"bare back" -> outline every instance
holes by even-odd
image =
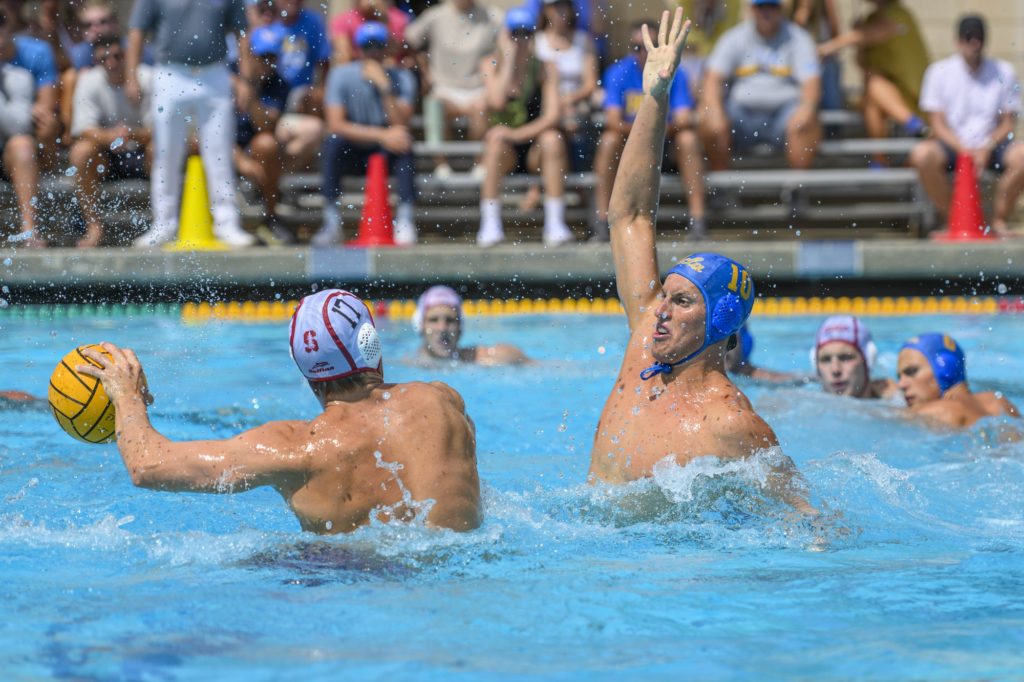
[[[475,452],[475,429],[458,394],[444,383],[381,384],[368,398],[354,403],[329,403],[322,414],[295,433],[289,446],[297,453],[308,453],[308,478],[295,487],[277,486],[306,530],[322,533],[348,532],[368,522],[372,513],[381,521],[412,519],[427,500],[433,501],[426,519],[432,525],[463,531],[478,527],[481,521],[479,485]]]
[[[721,371],[706,366],[696,357],[692,366],[681,367],[668,378],[657,377],[645,382],[640,377],[640,372],[654,361],[649,351],[649,332],[654,326],[654,315],[652,307],[643,317],[651,317],[634,326],[619,374],[603,409],[593,446],[590,473],[595,479],[610,482],[623,482],[651,475],[654,464],[672,454],[681,466],[695,458],[710,455],[725,458],[745,457],[761,449],[777,445],[777,439],[771,429],[754,411],[748,399]],[[707,353],[717,352],[713,346]]]
[[[929,419],[954,428],[965,428],[971,426],[984,417],[1003,416],[1020,417],[1017,408],[1003,396],[992,392],[982,392],[980,393],[965,393],[957,395],[948,395],[941,399],[926,403],[917,408],[912,408],[912,411]]]

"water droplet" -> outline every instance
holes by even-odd
[[[103,164],[99,164],[97,168],[97,169],[99,173],[103,173],[105,171],[105,167]]]
[[[5,266],[10,266],[12,263],[12,259],[8,257],[4,259],[3,264]]]
[[[66,177],[71,177],[77,174],[77,168],[73,166],[71,166],[66,169],[64,173]]]
[[[385,400],[389,400],[391,396],[390,391],[386,391],[382,394],[382,398]]]
[[[326,530],[330,530],[332,529],[333,525],[332,521],[328,520],[325,523],[325,528]]]
[[[110,148],[111,150],[115,150],[123,145],[124,141],[122,137],[118,137],[111,143]]]

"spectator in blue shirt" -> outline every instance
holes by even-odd
[[[370,156],[375,153],[384,153],[397,180],[399,199],[394,228],[395,242],[401,245],[415,244],[414,204],[415,194],[412,137],[408,126],[416,104],[417,83],[412,73],[405,68],[384,66],[390,34],[386,25],[378,22],[365,22],[357,31],[355,41],[364,58],[331,68],[325,89],[325,115],[328,134],[324,142],[322,154],[323,174],[322,192],[324,197],[323,224],[311,242],[316,246],[328,246],[339,242],[343,236],[338,200],[341,194],[341,181],[346,174],[365,174]]]
[[[61,126],[58,114],[58,72],[56,60],[52,48],[44,41],[25,34],[18,34],[11,37],[0,51],[0,63],[7,63],[24,68],[32,74],[35,91],[32,111],[33,133],[40,148],[37,154],[38,161],[46,167],[52,166],[55,160],[56,140],[60,133]],[[10,14],[6,13],[7,21],[10,24]],[[4,28],[10,32],[9,25]]]
[[[278,72],[291,90],[288,103],[277,130],[278,141],[285,147],[285,158],[290,170],[302,170],[315,164],[323,139],[324,132],[323,115],[323,86],[329,64],[331,49],[323,17],[318,13],[303,8],[301,0],[275,0],[274,12],[278,19],[273,23],[283,31],[284,37],[277,65]]]
[[[620,156],[643,96],[642,75],[647,56],[641,32],[644,23],[653,26],[658,22],[636,22],[631,29],[629,47],[630,53],[607,69],[603,79],[605,122],[595,155],[594,170],[596,178],[595,196],[596,218],[593,230],[593,240],[607,241],[609,237],[607,213],[611,189],[617,170]],[[669,94],[669,122],[667,133],[669,143],[665,148],[666,160],[674,163],[680,172],[684,189],[688,197],[690,221],[688,236],[697,239],[706,237],[705,192],[701,147],[694,126],[693,105],[685,71],[680,68],[677,72]]]
[[[4,86],[0,95],[0,147],[2,151],[3,169],[12,182],[21,216],[21,231],[10,240],[32,247],[45,247],[47,242],[36,232],[34,205],[38,182],[38,171],[35,140],[32,133],[37,110],[39,86],[37,77],[23,66],[27,62],[34,63],[32,47],[36,41],[25,41],[13,35],[11,16],[6,8],[0,6],[0,82]],[[54,112],[50,117],[57,118]]]
[[[281,223],[276,213],[282,169],[282,151],[274,132],[278,121],[287,104],[289,87],[277,70],[279,57],[285,34],[279,24],[257,28],[251,31],[249,45],[253,56],[249,87],[252,97],[242,100],[236,96],[236,144],[234,159],[239,174],[249,180],[259,192],[264,205],[265,226],[272,234],[263,237],[290,244],[294,239]],[[233,79],[237,86],[244,76],[235,74]]]

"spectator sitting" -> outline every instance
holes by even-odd
[[[958,24],[958,53],[930,65],[925,74],[921,94],[920,108],[928,115],[934,138],[920,142],[912,151],[910,161],[917,170],[922,185],[941,215],[945,215],[950,199],[950,184],[946,173],[954,169],[958,154],[969,154],[973,159],[976,172],[980,174],[987,168],[1003,174],[996,189],[991,229],[1000,237],[1013,236],[1006,225],[1024,185],[1024,145],[1013,138],[1021,106],[1019,82],[1012,66],[1006,61],[984,57],[985,25],[981,16],[967,15]]]
[[[283,146],[291,171],[315,166],[317,153],[323,141],[324,127],[322,112],[323,86],[330,60],[330,47],[323,18],[318,13],[302,8],[302,0],[275,0],[275,8],[279,9],[281,18],[272,25],[280,27],[284,35],[281,51],[277,60],[277,71],[290,89],[289,99],[277,129],[278,140]]]
[[[275,136],[274,131],[288,98],[289,88],[277,70],[277,60],[285,36],[280,26],[270,25],[251,30],[249,43],[253,58],[249,85],[253,96],[246,101],[236,96],[236,145],[234,155],[236,169],[258,189],[263,203],[267,226],[275,240],[285,243],[292,243],[295,239],[282,225],[277,213],[282,162],[281,146]],[[244,77],[235,74],[236,82]]]
[[[342,227],[338,203],[343,176],[349,174],[365,174],[370,154],[382,152],[387,155],[392,173],[397,176],[399,200],[395,223],[395,242],[404,245],[415,243],[414,203],[415,195],[412,138],[408,125],[414,111],[416,96],[416,79],[410,71],[397,67],[385,68],[383,62],[387,54],[389,33],[385,24],[367,21],[356,33],[356,43],[365,57],[330,69],[325,94],[325,109],[327,133],[322,152],[323,176],[322,190],[324,198],[323,223],[311,242],[316,246],[327,246],[341,241]]]
[[[863,105],[865,127],[870,138],[888,137],[888,121],[892,120],[901,126],[906,134],[913,136],[927,136],[925,122],[916,113],[923,76],[929,61],[926,47],[914,17],[900,0],[871,0],[877,8],[851,30],[819,46],[819,54],[824,58],[830,58],[845,46],[859,47],[859,61],[864,72]],[[875,162],[883,166],[886,160],[884,155],[876,155]]]
[[[58,113],[58,72],[54,53],[48,42],[32,36],[25,30],[16,34],[17,27],[25,24],[14,24],[12,11],[7,9],[5,30],[11,38],[6,42],[7,46],[0,53],[0,62],[8,62],[16,66],[20,66],[31,72],[35,83],[34,102],[32,109],[33,133],[37,147],[36,155],[38,164],[50,167],[55,163],[57,142],[61,129]]]
[[[841,67],[836,54],[822,54],[821,46],[840,34],[838,11],[835,5],[835,0],[795,0],[791,6],[790,19],[796,24],[808,32],[818,43],[821,60],[822,81],[821,90],[821,110],[840,110],[844,108],[845,102],[841,84]]]
[[[49,45],[53,53],[58,71],[62,72],[71,66],[71,61],[69,53],[74,44],[62,11],[60,0],[39,0],[24,5],[23,14],[27,21],[27,26],[25,34],[43,41]]]
[[[410,22],[410,16],[405,12],[393,6],[389,0],[358,0],[353,8],[335,16],[330,25],[330,33],[333,45],[335,63],[342,63],[361,58],[361,54],[354,40],[357,29],[369,20],[386,24],[389,31],[389,44],[395,52],[394,57],[402,62],[407,51],[404,49],[405,31]]]
[[[506,174],[517,169],[541,173],[545,193],[543,240],[546,246],[555,246],[574,241],[574,236],[565,223],[564,187],[567,162],[565,139],[559,129],[560,117],[558,74],[553,65],[542,62],[536,55],[534,41],[535,26],[532,14],[524,8],[513,8],[506,14],[505,29],[500,35],[498,52],[482,61],[481,68],[486,86],[487,106],[493,126],[486,134],[483,161],[485,175],[481,191],[481,221],[477,239],[478,246],[488,247],[504,241],[504,230],[501,215],[501,182]]]
[[[821,134],[817,111],[820,95],[820,69],[813,40],[804,30],[785,19],[779,0],[750,0],[753,15],[750,20],[725,32],[708,58],[702,100],[701,133],[711,168],[717,170],[727,169],[732,145],[740,152],[761,142],[785,148],[789,164],[793,168],[809,168],[813,162]]]
[[[151,132],[148,125],[148,101],[152,75],[147,66],[140,66],[139,81],[144,93],[144,102],[140,105],[129,100],[125,93],[126,69],[125,56],[120,37],[114,33],[98,37],[94,44],[94,60],[99,67],[84,71],[77,81],[73,99],[71,133],[73,141],[70,152],[71,165],[76,169],[75,180],[78,202],[85,220],[86,233],[76,244],[80,247],[100,246],[104,236],[104,228],[97,205],[100,181],[107,179],[148,178],[148,147],[151,141]]]
[[[484,84],[480,68],[481,61],[495,50],[501,22],[498,10],[478,4],[473,0],[446,0],[442,4],[429,8],[406,28],[406,42],[412,48],[421,51],[420,69],[424,92],[429,92],[423,104],[426,142],[434,144],[441,142],[450,121],[459,115],[467,119],[469,139],[481,140],[487,128]],[[436,158],[435,174],[443,178],[452,172],[442,155]]]
[[[248,25],[250,31],[272,24],[276,20],[273,0],[248,0],[246,11]]]
[[[595,55],[605,56],[608,36],[607,7],[602,0],[564,0],[568,6],[568,14],[572,18],[574,29],[582,32],[587,37],[591,48]],[[534,16],[538,25],[543,29],[544,9],[545,5],[551,4],[550,0],[526,0],[523,6],[530,10]]]
[[[611,189],[618,167],[620,156],[643,97],[643,70],[647,57],[641,31],[644,22],[637,22],[632,27],[630,35],[630,53],[610,67],[603,77],[605,121],[594,162],[596,219],[593,237],[595,241],[607,241],[609,237],[607,215]],[[665,146],[666,160],[674,155],[675,163],[681,172],[683,185],[689,200],[690,236],[702,239],[706,234],[704,173],[698,136],[693,128],[693,105],[685,71],[680,67],[674,78],[669,95],[669,124],[666,133],[671,144]],[[654,22],[646,22],[650,27]]]
[[[12,183],[21,217],[21,232],[7,239],[11,242],[22,243],[33,248],[46,247],[46,241],[40,237],[36,230],[34,205],[38,182],[38,171],[36,157],[36,143],[32,134],[37,101],[37,87],[33,73],[19,64],[24,44],[13,36],[8,9],[0,7],[0,81],[3,85],[3,90],[0,94],[0,144],[2,148],[3,167]]]

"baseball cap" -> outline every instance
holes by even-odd
[[[250,38],[250,47],[253,54],[257,56],[264,56],[270,54],[279,54],[284,36],[280,26],[273,23],[272,25],[260,27],[252,31]]]
[[[877,355],[877,348],[868,327],[856,317],[847,315],[839,315],[827,318],[818,329],[815,340],[815,345],[812,351],[812,366],[817,370],[817,351],[823,346],[832,342],[841,342],[851,346],[856,349],[863,359],[869,371],[873,368]]]
[[[513,7],[507,11],[505,18],[505,26],[510,32],[523,31],[528,31],[532,32],[536,30],[536,17],[527,7]]]
[[[345,378],[359,373],[374,372],[383,375],[381,344],[372,315],[363,301],[349,292],[338,289],[328,289],[301,299],[293,314],[290,327],[290,349],[292,357],[302,374],[310,381],[319,382]]]
[[[985,39],[985,23],[983,18],[978,15],[965,15],[960,20],[958,26],[958,37],[962,40],[968,40],[974,38],[978,39],[983,43]]]
[[[781,6],[781,0],[750,0],[750,6]]]
[[[387,44],[390,38],[390,34],[388,28],[385,24],[378,22],[366,22],[357,29],[355,36],[356,45],[361,48],[371,43]]]

